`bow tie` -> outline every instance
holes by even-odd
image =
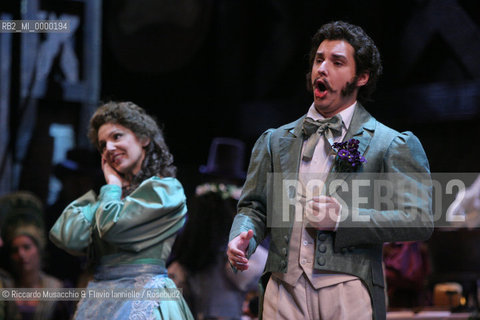
[[[328,119],[320,120],[314,120],[308,117],[304,119],[303,126],[303,130],[304,136],[308,138],[307,142],[304,148],[302,159],[305,161],[311,161],[314,151],[319,140],[322,134],[323,134],[330,144],[332,146],[334,135],[339,135],[342,131],[342,117],[338,114],[333,117]]]

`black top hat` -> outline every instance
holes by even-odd
[[[246,174],[244,170],[245,144],[240,140],[232,138],[217,137],[212,140],[210,148],[207,164],[200,166],[199,170],[201,173],[219,178],[232,179],[236,179],[241,180],[245,179]]]

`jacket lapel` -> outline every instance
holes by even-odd
[[[290,180],[298,181],[298,172],[300,163],[301,151],[303,141],[302,128],[304,116],[291,124],[291,125],[284,128],[287,131],[282,133],[282,137],[279,138],[279,158],[281,177],[281,181],[277,181],[280,177],[274,177],[274,181],[281,184],[279,187],[283,195],[284,189],[283,181]],[[292,225],[295,218],[295,210],[288,210],[288,220]],[[288,197],[293,196],[289,194]]]
[[[304,116],[295,122],[293,122],[291,127],[286,127],[285,130],[287,131],[284,136],[279,139],[279,149],[281,172],[285,173],[291,178],[295,178],[298,176],[299,164],[300,164],[301,150],[303,141],[302,134],[302,126],[305,116]],[[290,175],[294,174],[294,176]]]
[[[376,121],[364,108],[359,102],[357,105],[348,130],[343,140],[343,141],[347,141],[353,138],[359,140],[359,145],[358,150],[361,155],[365,157],[365,152],[367,151],[375,130],[376,125]],[[346,180],[352,172],[337,172],[334,164],[327,178],[327,185],[330,185],[330,182],[336,179]],[[329,192],[330,195],[334,192]]]

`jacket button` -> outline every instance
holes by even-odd
[[[284,238],[287,243],[288,243],[289,239],[288,235],[285,235]]]
[[[285,256],[287,255],[287,248],[282,248],[282,251]]]
[[[282,269],[286,267],[286,261],[284,260],[282,260],[280,264],[281,264],[281,267]]]
[[[327,249],[326,245],[324,244],[320,244],[318,247],[318,251],[322,253],[325,253]]]
[[[326,262],[326,260],[324,256],[321,256],[317,258],[317,261],[320,266],[324,266]]]
[[[327,235],[324,233],[320,233],[318,236],[318,240],[321,241],[325,241],[327,239]]]

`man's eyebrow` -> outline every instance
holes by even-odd
[[[336,59],[348,60],[346,59],[348,58],[344,55],[342,54],[337,54],[333,53],[332,56]]]
[[[337,53],[333,53],[331,54],[334,59],[348,60],[347,59],[347,57],[343,54]],[[320,52],[316,52],[316,58],[321,57],[323,58],[324,57],[324,53],[319,51]]]

